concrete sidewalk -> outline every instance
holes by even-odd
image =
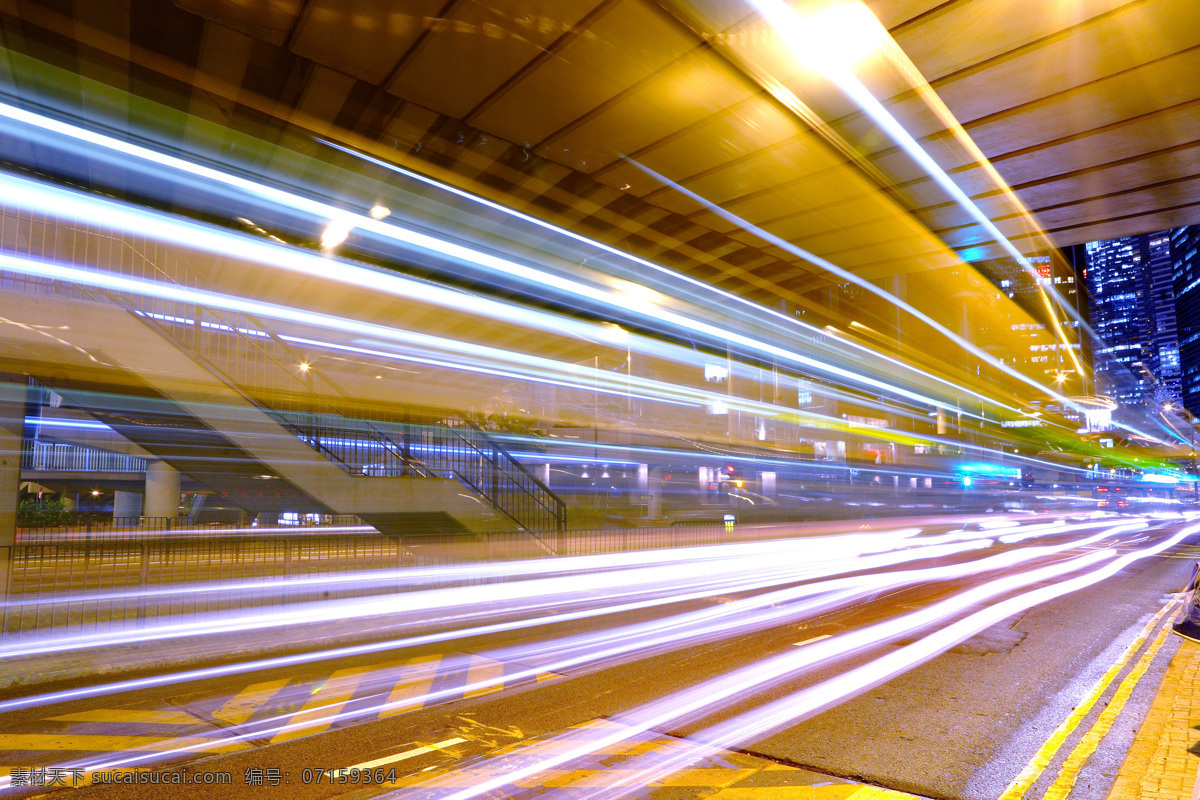
[[[1121,767],[1108,798],[1114,800],[1186,800],[1197,797],[1196,777],[1200,761],[1194,753],[1200,738],[1200,644],[1187,641],[1177,651],[1163,679],[1156,697]]]

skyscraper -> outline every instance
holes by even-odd
[[[1174,229],[1170,234],[1173,280],[1177,320],[1182,402],[1193,416],[1200,416],[1200,225],[1190,225]]]
[[[1093,347],[1093,366],[1098,393],[1112,396],[1121,406],[1138,406],[1151,410],[1171,392],[1160,371],[1165,363],[1173,372],[1168,380],[1173,379],[1178,347],[1169,336],[1174,327],[1174,313],[1165,276],[1165,264],[1170,263],[1170,240],[1164,233],[1124,237],[1087,244],[1085,278],[1089,293],[1090,322],[1097,339]],[[1165,342],[1160,344],[1157,338],[1161,326]],[[1153,268],[1158,268],[1157,281]]]
[[[1173,279],[1171,230],[1142,237],[1145,255],[1143,261],[1149,273],[1152,315],[1151,326],[1150,371],[1159,379],[1155,398],[1160,405],[1178,405],[1182,402],[1179,348]]]
[[[1049,386],[1076,393],[1083,391],[1082,376],[1076,376],[1075,359],[1081,354],[1079,293],[1074,272],[1067,260],[1049,255],[1034,255],[1027,258],[1028,268],[1010,257],[974,262],[975,268],[1004,294],[1021,313],[1005,313],[1005,309],[997,308],[990,323],[1002,326],[1007,335],[999,338],[1000,331],[979,331],[978,343],[1000,360],[1010,364]],[[995,337],[1007,342],[1019,341],[1015,349],[1006,347],[992,348],[988,343]],[[1061,339],[1055,330],[1062,331]]]

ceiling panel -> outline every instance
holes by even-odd
[[[303,0],[273,0],[269,2],[240,2],[236,0],[173,0],[175,5],[194,14],[275,44],[284,44],[303,6]]]
[[[372,83],[381,83],[401,58],[424,31],[443,24],[436,16],[443,3],[439,0],[410,0],[399,6],[390,0],[308,0],[292,37],[291,50],[297,54]]]
[[[755,88],[726,69],[710,51],[699,50],[682,59],[571,128],[537,149],[538,154],[588,173],[587,165],[609,165],[626,155],[636,152],[676,132],[722,111],[754,94]]]
[[[487,3],[459,2],[434,36],[428,36],[387,85],[388,91],[449,116],[462,119],[523,68],[545,53],[554,42],[572,30],[597,4],[597,0],[496,0]]]
[[[472,120],[474,124],[526,147],[533,146],[656,71],[698,46],[698,41],[655,9],[636,0],[625,0],[597,20],[531,74],[524,77]],[[603,164],[589,164],[591,170]]]

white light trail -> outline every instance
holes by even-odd
[[[1138,559],[1148,557],[1177,544],[1200,528],[1193,526],[1158,544],[1116,559],[1113,550],[1095,551],[1073,559],[989,582],[918,611],[850,633],[841,634],[743,668],[656,701],[613,720],[623,727],[614,732],[572,745],[581,736],[568,734],[558,738],[557,753],[520,766],[509,765],[501,777],[482,781],[472,788],[447,793],[443,800],[468,800],[561,766],[600,750],[611,748],[649,730],[674,728],[683,721],[707,715],[741,698],[745,698],[829,660],[869,649],[958,616],[985,602],[1049,579],[1053,584],[998,603],[950,625],[916,643],[835,678],[722,725],[693,752],[710,751],[749,733],[757,735],[835,704],[935,656],[974,633],[1020,611],[1103,580]],[[644,771],[635,786],[644,786],[646,775],[652,778],[679,768],[683,763],[669,758],[669,767]],[[1084,569],[1091,570],[1070,580],[1064,577]],[[404,790],[387,796],[404,797]]]
[[[755,315],[764,315],[791,327],[798,328],[811,335],[823,336],[824,329],[766,307],[737,295],[606,244],[433,179],[427,176],[330,141],[318,138],[322,144],[372,164],[552,232],[598,249],[642,267],[683,282],[705,295],[715,295],[719,302],[739,304]],[[843,339],[838,342],[842,347],[857,350],[888,362],[904,370],[935,381],[959,393],[964,393],[1019,414],[1019,410],[964,386],[928,372],[855,341]]]
[[[864,665],[696,733],[668,755],[643,757],[639,765],[632,765],[606,789],[584,795],[592,800],[623,797],[703,757],[746,742],[759,739],[776,730],[798,723],[887,681],[939,655],[954,646],[1004,620],[1035,606],[1098,583],[1138,560],[1154,555],[1179,543],[1198,528],[1193,527],[1157,544],[1116,559],[1082,575],[1023,593],[985,608]],[[645,730],[664,725],[664,719],[636,723]],[[714,690],[712,685],[706,684],[687,691],[688,696],[698,697],[701,689]],[[756,671],[764,665],[757,665],[746,672]],[[725,676],[717,681],[723,682],[732,676]]]
[[[624,312],[631,310],[627,293],[592,286],[508,259],[373,218],[369,213],[352,213],[342,208],[77,127],[0,102],[0,116],[163,167],[233,188],[281,207],[292,209],[319,219],[337,219],[342,227],[352,226],[405,245],[483,267],[510,278],[515,277]],[[49,214],[73,215],[169,242],[177,241],[212,252],[252,259],[262,264],[318,275],[351,285],[367,286],[392,294],[412,295],[414,283],[392,273],[305,254],[254,238],[190,225],[191,231],[181,231],[179,221],[90,198],[70,202],[64,207],[38,198],[10,183],[6,188],[13,203],[23,203]],[[640,314],[652,328],[664,321],[682,330],[704,333],[719,341],[729,341],[810,369],[828,372],[846,380],[891,392],[930,405],[951,410],[953,403],[922,395],[717,326],[658,307],[642,309]],[[999,400],[939,378],[938,382],[1012,412],[1019,411]],[[853,347],[915,373],[931,377],[903,362],[858,344]],[[740,299],[757,310],[789,321],[792,327],[811,327]],[[518,316],[513,305],[501,304],[508,312],[495,318],[512,319]],[[426,302],[444,302],[432,299],[432,286],[421,284],[428,294]],[[97,204],[107,207],[107,214],[95,214]],[[455,292],[461,304],[469,295]],[[308,265],[311,259],[323,266]]]
[[[862,575],[777,591],[659,620],[565,639],[549,644],[494,652],[488,655],[516,661],[534,652],[540,655],[559,653],[556,659],[533,668],[428,694],[422,700],[426,704],[495,686],[499,682],[533,678],[546,671],[562,671],[590,664],[601,664],[616,657],[699,641],[739,630],[745,632],[790,621],[843,605],[858,596],[867,596],[894,587],[974,575],[1009,567],[1078,547],[1132,526],[1118,525],[1083,539],[1054,546],[1011,551],[977,561],[903,572]],[[250,725],[216,743],[224,746],[234,742],[332,722],[329,717],[298,724],[290,723],[291,713]],[[91,770],[119,768],[204,749],[214,743],[191,743],[153,753],[141,753],[99,763],[91,759],[70,766]],[[0,703],[0,711],[87,696],[82,689]],[[347,721],[375,715],[384,710],[409,704],[411,699],[378,704],[335,715],[334,720]],[[983,541],[957,545],[942,545],[924,550],[925,557],[937,557],[978,549]],[[164,675],[153,678],[96,688],[112,692],[162,684]],[[862,569],[877,568],[903,560],[905,553],[883,554],[881,563],[861,563]],[[224,674],[213,669],[172,676],[176,681]],[[1033,571],[1031,577],[1054,573],[1067,567],[1061,564]],[[572,618],[569,614],[545,618],[550,622],[561,622]],[[272,666],[295,662],[282,658],[269,660]],[[345,656],[349,651],[368,652],[359,648],[343,648],[336,652]],[[1083,559],[1104,558],[1107,553],[1091,553]],[[794,601],[805,598],[813,598],[798,605]]]

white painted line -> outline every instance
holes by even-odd
[[[793,646],[800,647],[808,644],[828,638],[830,638],[831,634],[824,634],[793,644]]]
[[[457,737],[427,746],[423,746],[368,762],[351,766],[346,769],[371,769],[388,764],[397,762],[455,745],[468,740]]]

